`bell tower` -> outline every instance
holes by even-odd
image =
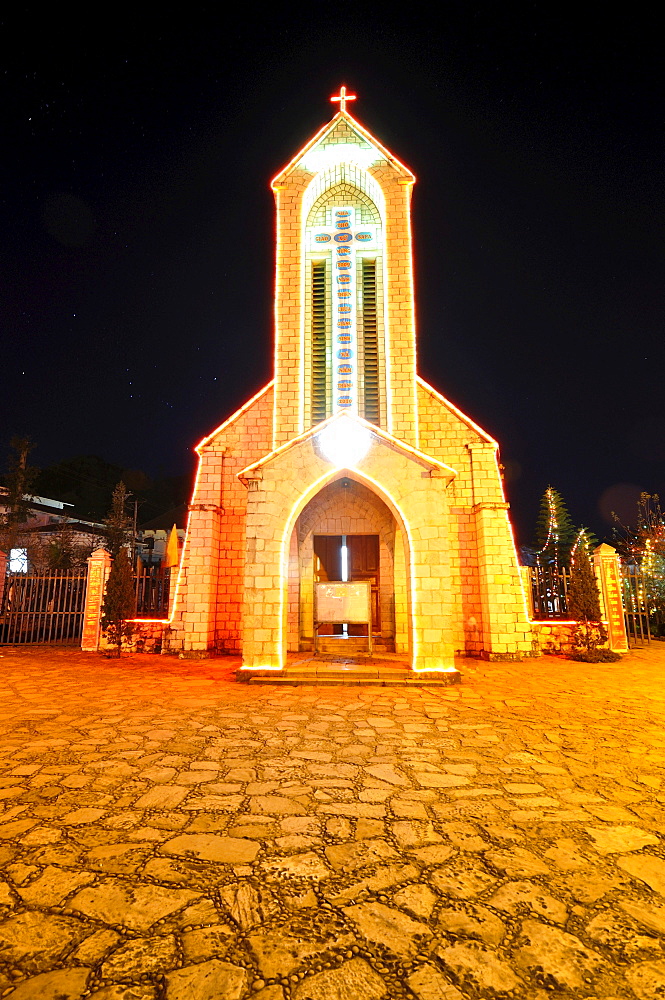
[[[275,448],[339,412],[355,414],[413,446],[417,445],[416,362],[410,203],[414,175],[349,114],[345,103],[356,98],[342,89],[332,100],[340,103],[340,110],[271,182],[277,205],[274,444]]]
[[[196,445],[199,461],[170,625],[171,647],[186,652],[242,652],[244,671],[285,670],[289,655],[312,651],[329,622],[319,618],[318,587],[323,583],[370,583],[372,608],[364,624],[366,638],[401,656],[411,670],[455,674],[455,654],[514,659],[532,655],[532,637],[500,473],[497,442],[417,374],[411,220],[412,172],[351,116],[346,105],[356,99],[341,87],[336,113],[271,182],[276,201],[274,379]]]

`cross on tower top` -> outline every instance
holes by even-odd
[[[346,113],[346,102],[358,99],[355,95],[347,95],[345,86],[341,86],[339,95],[331,96],[330,101],[333,102],[339,102],[341,111]]]

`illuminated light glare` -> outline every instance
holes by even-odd
[[[27,548],[10,548],[9,565],[9,569],[11,573],[28,573],[28,552]]]
[[[301,252],[300,257],[300,292],[299,331],[298,400],[298,415],[297,429],[300,434],[305,430],[306,424],[305,386],[306,326],[306,284],[308,267],[306,249],[307,215],[309,210],[306,206],[306,199],[302,198],[300,206],[300,228],[301,232],[300,241]]]
[[[333,167],[342,163],[352,163],[363,169],[367,169],[383,157],[375,147],[366,148],[358,145],[333,143],[329,145],[310,150],[301,160],[299,165],[312,173],[318,173],[326,168]]]
[[[341,574],[343,583],[348,581],[348,548],[346,544],[341,545]]]
[[[367,428],[341,415],[341,417],[326,426],[317,436],[318,443],[324,456],[334,465],[339,468],[354,466],[367,454],[371,444],[372,435]]]
[[[411,314],[411,325],[413,333],[414,349],[414,364],[412,381],[414,426],[415,434],[415,444],[419,446],[419,413],[417,393],[416,368],[417,363],[415,349],[415,344],[417,331],[415,291],[413,273],[413,243],[411,211],[412,184],[407,184],[404,188],[406,201],[405,210],[408,234],[408,246],[409,274]]]
[[[429,470],[437,469],[444,473],[452,481],[458,474],[457,470],[424,453],[402,441],[398,440],[386,431],[366,421],[355,414],[354,416],[344,416],[345,419],[367,430],[368,434],[384,441],[390,446],[408,454]],[[284,443],[262,458],[236,473],[237,478],[242,482],[266,465],[281,455],[304,442],[323,433],[327,428],[341,419],[342,415],[338,414],[328,418],[324,423],[309,429],[298,436]],[[377,488],[384,490],[377,482]]]
[[[390,162],[397,165],[410,179],[410,183],[415,182],[416,178],[412,171],[396,157],[378,142],[347,110],[346,117],[362,136],[365,140],[374,145],[384,158]]]
[[[339,94],[331,96],[330,101],[333,103],[339,102],[340,110],[342,112],[346,112],[346,105],[347,101],[353,101],[357,99],[357,95],[353,94],[346,95],[346,85],[341,85]]]
[[[282,666],[267,665],[261,666],[255,666],[251,667],[247,666],[241,666],[239,669],[242,671],[271,670],[272,671],[280,671],[283,669]]]
[[[550,619],[546,620],[540,619],[534,619],[529,621],[531,625],[553,627],[561,625],[575,625],[579,623],[575,620]]]
[[[449,666],[447,667],[442,666],[440,667],[436,667],[420,668],[414,669],[413,673],[440,673],[444,672],[453,673],[458,673],[457,668]]]
[[[184,574],[187,552],[190,541],[190,526],[192,513],[191,509],[188,514],[185,535],[176,582],[169,612],[169,625],[173,621],[178,605],[181,584]],[[202,455],[197,450],[203,444],[202,440],[195,450],[200,455],[190,502],[190,507],[196,496],[203,463]],[[209,437],[203,440],[208,441]]]
[[[298,380],[298,397],[299,417],[297,426],[299,434],[304,433],[306,425],[305,384],[304,372],[305,368],[305,354],[306,334],[305,327],[306,309],[305,304],[306,294],[307,258],[307,218],[310,207],[306,203],[306,198],[302,198],[300,206],[300,226],[301,234],[300,245],[301,249],[300,262],[300,309],[299,322],[300,370]],[[273,450],[278,446],[273,433]],[[274,321],[277,322],[277,314]]]
[[[273,309],[274,313],[274,346],[273,369],[275,380],[275,390],[273,400],[272,443],[273,450],[277,445],[278,409],[278,392],[277,377],[279,370],[279,353],[281,334],[279,318],[279,310],[281,302],[281,288],[280,277],[282,269],[281,264],[281,188],[274,188],[276,205],[275,274],[275,285]]]
[[[393,157],[389,156],[389,161],[399,165],[408,175],[405,184],[407,227],[407,258],[410,263],[408,276],[410,292],[409,296],[411,308],[411,332],[415,342],[415,294],[413,280],[413,245],[410,216],[410,194],[412,186],[416,178],[406,167]],[[393,406],[391,351],[387,349],[385,354],[386,390],[386,421],[388,431],[392,434],[394,429]],[[388,292],[389,284],[387,279],[384,283],[384,327],[386,344],[391,344],[391,312]],[[418,426],[417,387],[414,380],[413,392],[414,396],[414,408],[413,413],[416,424],[416,443],[418,443]],[[390,266],[391,250],[389,241],[386,237],[384,260],[384,268],[387,274]],[[414,377],[415,375],[415,356],[414,358]]]
[[[419,650],[415,625],[418,615],[418,592],[416,586],[413,552],[413,542],[409,525],[400,508],[390,493],[372,477],[365,472],[357,474],[372,484],[380,497],[384,496],[388,498],[392,506],[397,513],[399,522],[404,529],[408,542],[409,550],[408,554],[411,605],[411,618],[410,625],[412,656],[412,662],[411,667],[414,672],[420,672],[412,665],[417,661]]]
[[[140,618],[133,619],[128,619],[128,621],[135,623],[144,623],[167,624],[169,621],[169,619],[162,619]]]

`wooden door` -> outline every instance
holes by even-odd
[[[379,535],[346,535],[348,553],[349,581],[354,582],[369,579],[371,586],[372,634],[380,633],[379,571]],[[349,634],[364,634],[364,626],[349,625]]]
[[[313,535],[313,545],[315,558],[314,563],[314,584],[342,580],[342,563],[341,558],[342,536],[322,535]],[[344,631],[341,623],[325,623],[318,623],[317,629],[318,635],[341,635]]]
[[[313,543],[314,553],[318,560],[318,564],[315,559],[315,582],[341,581],[341,558],[342,536],[322,535],[313,535]]]

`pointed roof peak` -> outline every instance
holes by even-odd
[[[360,123],[346,109],[346,101],[357,99],[355,95],[346,94],[346,88],[342,85],[339,95],[332,95],[331,102],[339,101],[340,107],[331,120],[321,127],[317,133],[302,147],[285,167],[272,179],[271,186],[277,189],[294,170],[303,169],[314,174],[339,162],[354,162],[366,169],[384,160],[404,177],[406,183],[414,183],[415,175],[402,163]]]

